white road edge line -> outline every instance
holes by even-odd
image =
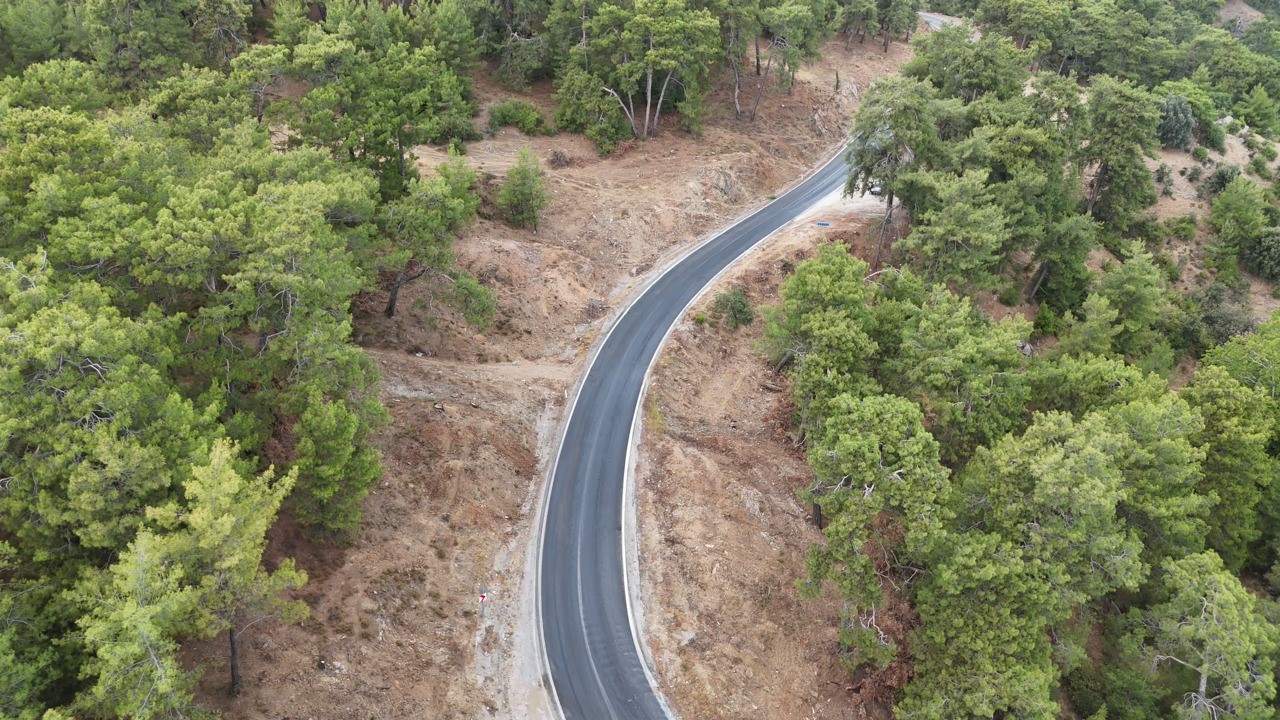
[[[690,256],[712,241],[750,218],[773,202],[795,189],[843,155],[847,146],[847,137],[828,159],[791,183],[772,199],[767,199],[746,211],[726,227],[710,231],[700,240],[654,273],[633,293],[593,344],[583,371],[574,386],[568,412],[561,426],[560,438],[542,490],[542,496],[534,529],[536,542],[532,543],[531,551],[535,553],[535,574],[533,580],[536,622],[535,643],[540,662],[540,676],[552,702],[552,711],[557,720],[565,720],[551,673],[550,664],[545,645],[542,606],[542,559],[549,505],[558,463],[581,390],[594,365],[599,353],[613,332],[636,303],[665,275]],[[628,578],[626,509],[629,505],[631,449],[629,444],[626,460],[627,469],[624,475],[623,502],[623,567],[624,588],[633,640],[636,644],[647,679],[668,717],[675,718],[659,688],[651,668],[652,661],[638,636]],[[736,258],[703,288],[677,317],[677,321],[694,301],[730,267],[738,262]],[[652,359],[636,403],[638,414],[653,364]],[[740,259],[777,231],[777,229],[742,253]],[[654,355],[656,360],[671,331],[670,327]],[[633,416],[632,434],[636,433],[636,420]]]
[[[642,661],[646,676],[668,718],[678,720],[679,716],[670,708],[657,682],[653,669],[655,665],[642,638],[643,611],[635,609],[636,601],[631,590],[633,582],[637,589],[641,583],[637,542],[638,525],[636,512],[633,452],[637,450],[642,437],[642,424],[643,400],[647,393],[653,369],[676,327],[692,307],[726,274],[755,252],[770,239],[802,218],[804,210],[752,244],[704,284],[677,315],[665,333],[649,363],[638,397],[631,427],[624,476],[622,520],[623,538],[624,589],[632,637]],[[832,162],[843,155],[843,149],[801,180],[796,185],[824,169]]]

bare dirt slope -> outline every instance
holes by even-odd
[[[614,308],[647,273],[711,230],[759,203],[833,152],[842,139],[858,95],[874,78],[893,73],[910,51],[897,43],[884,55],[878,45],[832,42],[822,60],[806,68],[791,92],[767,90],[755,124],[734,119],[729,88],[721,86],[712,96],[705,130],[696,138],[664,125],[661,135],[614,158],[599,159],[584,139],[570,135],[528,138],[509,128],[467,146],[468,163],[499,178],[526,144],[541,158],[552,197],[537,232],[511,229],[492,219],[480,219],[454,245],[462,263],[497,295],[497,320],[485,333],[467,326],[446,301],[450,288],[445,280],[420,281],[401,292],[399,313],[390,320],[379,314],[386,296],[365,297],[356,307],[357,337],[381,368],[383,397],[393,422],[377,438],[387,472],[365,502],[365,522],[350,545],[317,543],[283,519],[271,533],[271,558],[294,557],[312,578],[303,590],[312,618],[296,627],[259,623],[241,638],[245,691],[237,698],[226,697],[226,643],[191,643],[186,658],[207,667],[199,697],[232,718],[425,718],[527,717],[534,711],[508,694],[529,528],[567,392],[580,371],[584,353]],[[515,95],[480,74],[476,91],[483,104]],[[419,148],[420,167],[427,173],[443,156],[435,149]],[[554,168],[546,162],[555,149],[573,158],[571,166]],[[548,87],[522,96],[549,108]]]
[[[789,432],[790,403],[757,346],[762,320],[733,332],[718,322],[711,308],[716,292],[734,286],[743,287],[755,307],[776,301],[776,291],[788,268],[808,255],[819,241],[830,236],[851,240],[860,256],[868,257],[876,207],[854,209],[831,209],[820,218],[832,222],[829,230],[804,221],[783,232],[727,276],[680,322],[657,364],[645,402],[645,424],[638,483],[642,585],[648,610],[646,630],[665,695],[683,718],[843,719],[876,716],[876,708],[857,701],[852,695],[850,674],[836,660],[839,602],[833,592],[812,600],[799,597],[794,581],[803,575],[805,551],[820,538],[795,492],[813,480],[806,459]]]
[[[1191,182],[1189,174],[1195,168],[1207,178],[1219,166],[1231,164],[1244,170],[1252,157],[1240,134],[1228,134],[1225,139],[1225,153],[1211,152],[1208,163],[1202,165],[1184,150],[1160,149],[1156,157],[1147,159],[1147,167],[1154,172],[1162,164],[1170,166],[1172,184],[1168,194],[1163,193],[1149,212],[1162,221],[1192,215],[1197,219],[1195,235],[1189,240],[1169,239],[1164,250],[1179,269],[1179,276],[1174,286],[1183,293],[1211,283],[1215,276],[1207,257],[1214,239],[1212,230],[1207,222],[1212,204],[1200,189],[1204,181]],[[1280,307],[1280,300],[1274,296],[1272,285],[1243,271],[1249,287],[1249,307],[1260,320]],[[1268,171],[1274,174],[1280,170],[1280,161],[1269,163]],[[1247,177],[1265,185],[1270,181],[1245,173]],[[1105,259],[1111,256],[1103,251],[1097,257]]]

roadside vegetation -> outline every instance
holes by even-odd
[[[899,718],[1274,718],[1280,634],[1280,546],[1276,367],[1280,365],[1280,314],[1258,322],[1244,301],[1250,272],[1275,281],[1274,243],[1280,215],[1266,157],[1274,158],[1280,53],[1273,19],[1259,20],[1237,36],[1213,25],[1220,2],[983,1],[939,3],[937,9],[971,17],[982,32],[959,26],[921,36],[902,75],[872,85],[853,123],[848,193],[882,190],[889,202],[872,264],[828,243],[782,284],[779,304],[765,309],[767,346],[775,362],[789,365],[791,399],[816,479],[804,494],[820,513],[825,541],[811,551],[802,591],[836,591],[843,599],[840,659],[860,677],[892,685]],[[1147,212],[1170,182],[1168,164],[1152,172],[1145,161],[1162,145],[1210,158],[1229,133],[1242,133],[1261,161],[1211,169],[1199,188],[1210,204],[1205,272],[1185,283],[1166,245],[1196,235],[1197,219],[1160,221]],[[978,307],[978,297],[994,295],[1026,310],[996,322]]]

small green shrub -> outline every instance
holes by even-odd
[[[1162,195],[1168,196],[1172,196],[1173,180],[1172,168],[1167,163],[1161,163],[1154,173],[1154,180]]]
[[[1171,283],[1177,281],[1181,273],[1181,268],[1174,260],[1168,252],[1162,251],[1154,255],[1155,263],[1165,275],[1166,280]]]
[[[1245,244],[1241,251],[1242,258],[1249,269],[1260,277],[1272,281],[1280,280],[1280,228],[1273,228],[1254,241]]]
[[[1052,309],[1048,303],[1041,303],[1037,310],[1033,323],[1033,329],[1036,334],[1041,336],[1056,335],[1062,329],[1062,318]]]
[[[1166,237],[1183,241],[1190,240],[1195,236],[1198,218],[1194,212],[1184,216],[1169,218],[1164,221]]]
[[[536,231],[541,210],[549,198],[542,175],[539,162],[527,146],[518,150],[516,163],[508,172],[506,180],[499,189],[496,203],[508,224],[514,227],[531,227]]]
[[[736,287],[718,294],[713,303],[713,309],[723,320],[730,329],[734,329],[751,324],[755,318],[747,297],[741,288]]]
[[[1264,158],[1267,162],[1271,162],[1277,159],[1278,153],[1274,143],[1265,140],[1261,145],[1257,153]]]
[[[1254,155],[1250,160],[1247,166],[1247,170],[1260,178],[1266,180],[1271,180],[1272,174],[1268,167],[1266,160],[1260,155]]]
[[[1192,151],[1192,157],[1198,162],[1202,164],[1207,164],[1209,161],[1209,150],[1202,145],[1197,145]]]
[[[1186,169],[1186,177],[1189,182],[1197,184],[1203,176],[1203,168],[1197,165]]]
[[[540,110],[532,104],[526,101],[513,99],[492,105],[489,109],[488,126],[491,131],[503,126],[514,126],[526,135],[553,135],[554,129]]]
[[[1143,214],[1132,220],[1128,231],[1127,238],[1140,241],[1144,245],[1150,247],[1157,247],[1163,240],[1166,234],[1164,225],[1156,219],[1155,215]]]
[[[1215,282],[1188,295],[1189,313],[1194,319],[1200,335],[1194,348],[1199,354],[1210,347],[1227,341],[1232,337],[1252,331],[1258,323],[1249,307],[1247,291],[1244,286],[1231,287],[1221,282]]]
[[[1239,250],[1219,242],[1208,246],[1205,257],[1207,266],[1218,271],[1217,280],[1233,286],[1242,281],[1239,268]]]
[[[1228,186],[1230,183],[1241,175],[1241,171],[1239,167],[1233,164],[1218,165],[1213,172],[1206,178],[1203,187],[1203,194],[1208,197],[1215,196]]]
[[[456,270],[449,273],[454,280],[452,297],[448,299],[452,305],[462,313],[467,322],[477,329],[483,331],[489,329],[496,312],[496,305],[494,296],[491,290],[483,285],[473,276],[463,270]]]

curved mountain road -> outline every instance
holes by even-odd
[[[551,475],[552,483],[543,521],[538,597],[543,645],[555,697],[565,720],[656,720],[669,716],[638,649],[628,602],[623,527],[624,500],[633,422],[648,371],[670,328],[700,291],[737,258],[843,184],[848,168],[838,155],[782,196],[746,216],[681,259],[647,287],[612,326],[589,366],[572,406]]]

